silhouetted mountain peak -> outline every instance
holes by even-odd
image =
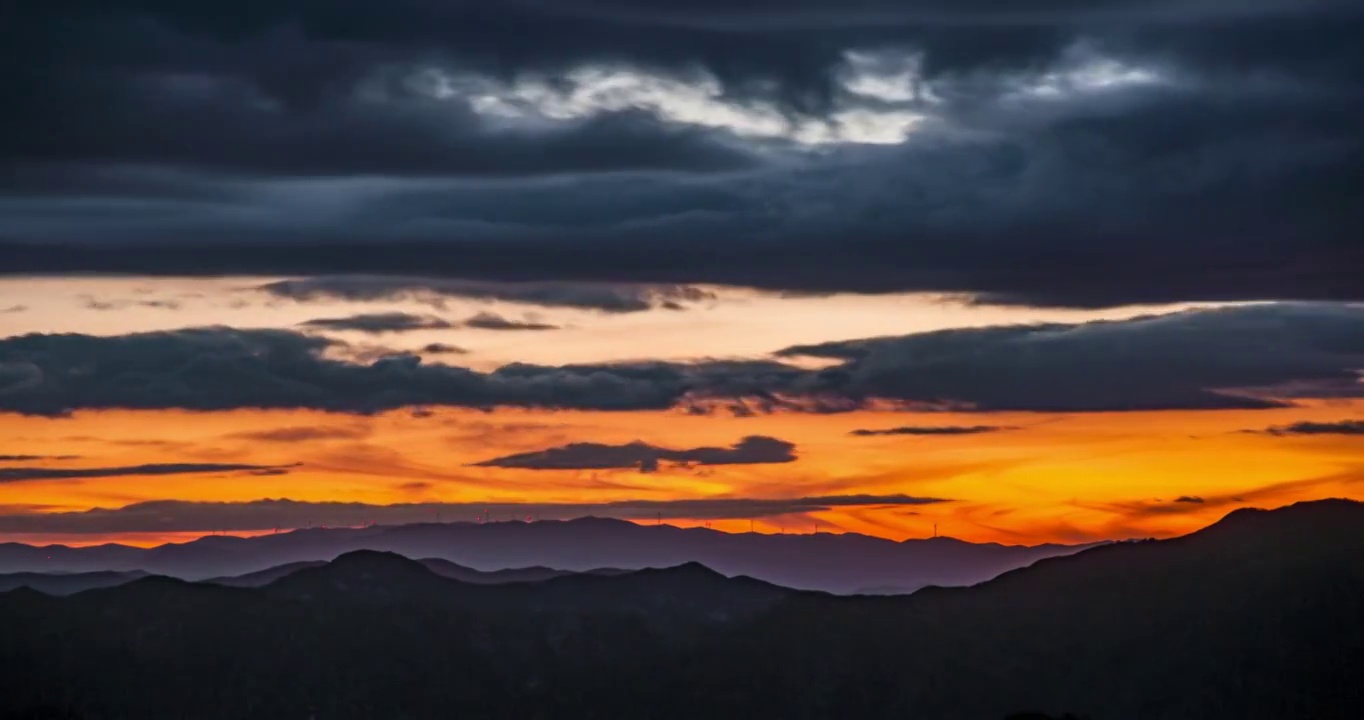
[[[342,554],[330,562],[314,570],[337,576],[382,580],[399,580],[411,578],[424,578],[436,576],[431,570],[420,562],[393,552],[370,550],[357,550]]]
[[[189,586],[194,584],[182,579],[161,575],[153,575],[141,576],[125,585],[131,588],[139,588],[143,589],[152,588],[177,588]]]
[[[261,587],[286,576],[304,569],[318,567],[326,565],[326,561],[300,561],[270,567],[262,570],[237,576],[222,576],[208,579],[201,582],[227,586],[240,587]]]
[[[5,591],[4,594],[9,601],[26,601],[45,600],[49,598],[49,594],[45,593],[26,585],[22,585],[10,590]]]
[[[953,537],[942,535],[925,538],[912,538],[901,542],[910,543],[918,542],[927,543],[931,543],[941,545],[967,545],[971,543]],[[976,543],[976,545],[991,545],[998,546],[998,543]]]
[[[194,544],[203,547],[228,547],[240,544],[247,538],[231,535],[207,535],[183,544]]]
[[[303,568],[267,585],[271,589],[306,595],[321,592],[335,591],[356,596],[375,596],[392,597],[401,595],[417,597],[428,590],[451,582],[433,572],[421,563],[392,552],[368,550],[359,550],[346,553],[323,565]]]
[[[1211,526],[1188,537],[1213,536],[1230,534],[1263,540],[1286,535],[1326,538],[1334,531],[1348,531],[1364,525],[1364,503],[1346,499],[1335,498],[1301,502],[1275,509],[1243,508],[1232,511]]]
[[[94,597],[117,598],[133,606],[150,606],[149,604],[160,602],[166,598],[183,598],[185,593],[200,593],[224,589],[190,582],[181,579],[159,575],[146,575],[121,584],[93,588],[77,594],[77,597],[89,598]]]
[[[148,574],[140,571],[119,572],[115,571],[97,571],[85,573],[19,573],[0,575],[0,592],[22,587],[27,587],[49,595],[68,595],[90,589],[113,586],[132,581]]]
[[[1341,498],[1330,498],[1318,500],[1297,502],[1286,506],[1274,509],[1252,508],[1240,508],[1229,513],[1212,527],[1230,522],[1238,522],[1260,517],[1273,516],[1283,519],[1302,520],[1320,519],[1332,521],[1357,517],[1364,513],[1364,502]]]
[[[653,569],[649,572],[701,580],[728,580],[726,576],[712,569],[699,561],[691,561],[670,567]]]
[[[424,570],[420,563],[397,553],[379,550],[361,549],[339,554],[329,565],[338,568],[361,568],[380,567],[387,568],[405,566],[414,571],[420,571]]]
[[[610,586],[633,585],[639,587],[666,588],[685,588],[690,591],[708,591],[717,587],[725,587],[734,584],[731,578],[699,562],[692,561],[672,566],[648,568],[619,574],[594,574],[586,573],[575,576],[589,579],[610,580]]]
[[[560,521],[567,525],[582,527],[614,527],[618,528],[629,527],[642,527],[638,523],[634,523],[629,521],[616,518],[604,517],[588,515],[581,517]]]

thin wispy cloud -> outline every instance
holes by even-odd
[[[303,302],[337,300],[356,302],[390,301],[414,301],[442,309],[452,300],[508,302],[545,307],[557,307],[599,311],[605,313],[635,313],[657,308],[677,309],[715,298],[714,294],[703,289],[683,285],[546,282],[500,282],[393,276],[346,276],[342,275],[284,280],[262,285],[257,289],[272,296]]]
[[[399,333],[426,330],[437,330],[457,327],[453,322],[432,316],[426,316],[400,312],[359,314],[346,317],[322,318],[305,321],[302,326],[308,328],[338,331],[352,331],[370,334]]]
[[[149,476],[190,475],[226,472],[237,472],[279,474],[287,471],[290,466],[272,466],[234,463],[149,463],[140,465],[107,467],[70,468],[16,467],[0,467],[0,484],[33,481],[84,479]]]
[[[1322,422],[1306,421],[1271,427],[1258,431],[1251,431],[1280,437],[1293,436],[1364,436],[1364,420],[1345,420],[1337,422]]]
[[[528,320],[512,320],[491,312],[481,312],[468,318],[460,324],[464,327],[485,330],[510,331],[543,331],[560,329],[556,325]]]
[[[850,435],[862,437],[885,436],[949,436],[982,434],[1014,429],[1013,427],[984,425],[971,425],[969,426],[904,426],[880,429],[858,429],[851,431]]]

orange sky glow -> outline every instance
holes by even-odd
[[[780,413],[757,417],[690,416],[680,412],[579,412],[435,410],[418,415],[402,410],[364,418],[313,412],[81,412],[70,418],[46,419],[0,415],[0,436],[24,454],[75,458],[38,463],[47,467],[133,466],[161,462],[300,464],[283,475],[261,477],[240,471],[168,476],[69,479],[0,484],[0,506],[48,512],[117,507],[146,500],[248,501],[266,498],[382,504],[428,502],[589,504],[628,500],[902,494],[950,499],[937,505],[841,507],[809,514],[756,518],[751,526],[761,532],[848,531],[900,539],[940,533],[968,540],[1027,543],[1177,535],[1205,526],[1238,506],[1275,506],[1324,496],[1364,499],[1364,460],[1356,437],[1274,437],[1242,431],[1302,420],[1336,421],[1360,413],[1362,402],[1317,402],[1285,410],[1060,414],[1006,413],[973,414],[859,412],[831,415]],[[493,457],[581,441],[618,444],[639,440],[666,447],[725,446],[756,433],[795,442],[798,459],[792,463],[687,467],[665,464],[655,473],[626,470],[528,470],[468,466]],[[855,437],[848,434],[856,428],[982,423],[1014,428],[984,435]],[[142,533],[123,536],[30,536],[9,538],[31,542],[154,544],[191,538],[195,533]],[[264,442],[247,437],[254,432],[290,428],[336,429],[336,438],[302,442]],[[711,527],[747,532],[749,519],[710,520]],[[706,521],[682,518],[668,521],[690,526]],[[1178,497],[1201,497],[1202,503],[1174,502]]]

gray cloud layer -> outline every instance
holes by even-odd
[[[264,474],[278,474],[284,467],[240,464],[199,463],[173,463],[169,464],[148,464],[133,466],[82,468],[52,468],[18,467],[0,468],[0,483],[9,483],[29,481],[102,478],[132,476],[156,476],[221,472],[248,472]]]
[[[663,409],[712,399],[741,400],[751,406],[812,411],[847,410],[885,399],[928,409],[1075,411],[1275,407],[1282,401],[1263,397],[1364,395],[1359,372],[1364,366],[1364,306],[1321,304],[1269,304],[1184,312],[1122,321],[961,329],[788,348],[778,355],[829,358],[837,364],[817,371],[770,361],[649,362],[558,366],[511,364],[486,373],[449,365],[425,365],[415,356],[394,356],[362,364],[322,356],[333,341],[290,331],[204,328],[108,337],[37,334],[0,339],[0,410],[48,416],[95,408],[155,409],[305,408],[364,413],[411,406],[528,407],[599,410]],[[1232,391],[1259,388],[1260,395]]]
[[[898,495],[846,495],[782,499],[722,498],[661,501],[638,500],[609,503],[565,504],[526,504],[418,503],[387,505],[329,502],[314,503],[289,500],[261,500],[235,503],[221,502],[151,501],[110,509],[99,508],[80,512],[39,513],[24,512],[0,514],[0,534],[73,534],[94,533],[250,531],[329,525],[399,524],[434,521],[473,520],[486,512],[491,519],[535,517],[547,520],[580,517],[587,515],[625,519],[742,519],[824,511],[834,507],[861,506],[911,506],[948,502],[944,499]]]
[[[635,468],[645,472],[657,471],[661,462],[702,465],[764,464],[793,462],[796,458],[794,444],[779,439],[763,436],[749,436],[730,447],[701,447],[685,449],[671,449],[638,442],[621,445],[611,445],[583,442],[543,450],[500,457],[477,463],[476,466],[548,470],[583,469],[614,469]]]
[[[1361,299],[1363,212],[1354,189],[1364,184],[1364,46],[1364,9],[1354,0],[1003,2],[932,2],[664,3],[648,0],[516,2],[398,0],[380,6],[288,0],[266,4],[62,0],[24,4],[0,33],[0,148],[0,268],[9,273],[103,270],[142,273],[391,274],[446,278],[682,284],[712,281],[787,290],[927,290],[977,293],[988,301],[1086,306],[1183,299]],[[799,147],[801,127],[842,134],[884,122],[888,110],[921,118],[905,142],[871,149],[847,140],[813,152]],[[623,72],[639,96],[613,105],[591,78],[603,72]]]

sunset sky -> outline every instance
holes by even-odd
[[[939,534],[1011,545],[1173,535],[1205,526],[1235,508],[1364,495],[1364,95],[1363,12],[1352,2],[1036,2],[1027,13],[1001,2],[794,2],[779,13],[760,3],[564,0],[560,3],[388,2],[377,16],[355,3],[34,3],[0,33],[0,208],[0,541],[139,544],[315,525],[598,515],[765,532],[849,531],[901,539]]]

